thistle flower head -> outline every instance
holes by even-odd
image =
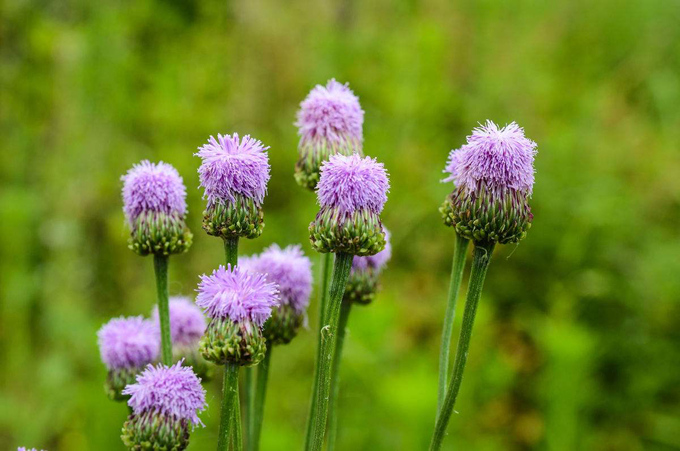
[[[207,325],[206,319],[202,312],[189,298],[180,296],[170,297],[169,304],[169,310],[172,341],[173,345],[188,346],[194,345],[199,341],[205,330]],[[156,305],[152,312],[152,319],[157,328],[160,325],[158,308]]]
[[[385,235],[385,246],[383,250],[373,255],[363,257],[355,256],[352,263],[352,272],[363,272],[370,270],[377,274],[380,273],[390,259],[392,254],[392,249],[390,240],[391,236],[390,232],[385,227],[384,231]]]
[[[257,259],[253,262],[252,269],[266,275],[266,281],[275,283],[278,287],[279,291],[280,304],[291,306],[297,314],[303,314],[308,305],[312,287],[311,260],[304,255],[299,245],[291,246],[281,249],[276,243],[262,252]]]
[[[472,135],[467,137],[467,143],[460,148],[450,152],[448,161],[444,172],[450,175],[442,181],[446,182],[453,181],[457,186],[466,188],[469,192],[474,193],[479,190],[482,183],[492,191],[499,191],[507,188],[523,192],[531,196],[534,182],[534,169],[533,164],[536,153],[536,143],[525,137],[523,129],[513,122],[500,129],[493,121],[487,121],[486,124],[474,129]]]
[[[389,188],[389,180],[383,164],[369,157],[363,157],[355,154],[350,156],[334,155],[321,166],[321,176],[317,189],[318,201],[321,207],[336,208],[343,214],[351,214],[358,210],[366,209],[377,215],[381,212],[386,201]]]
[[[238,267],[233,268],[229,265],[225,268],[222,264],[210,276],[203,274],[198,287],[198,295],[195,302],[211,318],[227,318],[236,323],[244,321],[249,321],[261,327],[271,314],[272,308],[278,304],[278,292],[276,284],[268,282],[263,274],[244,271]]]
[[[136,220],[142,213],[151,212],[164,213],[168,215],[176,215],[183,219],[186,213],[186,190],[182,178],[174,167],[169,164],[162,162],[155,164],[143,159],[139,164],[134,165],[121,179],[123,183],[122,195],[124,204],[124,211],[129,225],[133,227]]]
[[[145,319],[141,316],[124,318],[114,318],[100,328],[98,332],[98,341],[102,360],[109,370],[136,368],[142,367],[157,359],[160,345],[158,332],[154,323]]]
[[[267,190],[267,184],[270,178],[270,167],[266,151],[270,147],[265,147],[260,141],[247,135],[240,139],[238,133],[231,135],[218,135],[217,139],[210,137],[207,144],[203,145],[195,155],[202,159],[202,163],[198,171],[201,185],[204,189],[204,198],[207,198],[209,207],[215,204],[234,204],[238,195],[252,201],[259,207],[262,203]]]
[[[150,411],[180,420],[188,420],[194,425],[202,424],[197,414],[206,408],[205,393],[200,380],[190,367],[183,366],[181,361],[170,367],[160,364],[156,366],[150,365],[137,377],[137,382],[126,387],[123,393],[131,396],[128,403],[136,416]]]
[[[332,143],[341,141],[348,138],[361,142],[363,138],[363,126],[364,112],[361,108],[358,98],[350,89],[347,84],[342,84],[332,79],[324,86],[318,85],[314,88],[300,105],[295,125],[299,128],[298,132],[304,142],[319,139],[327,140]]]

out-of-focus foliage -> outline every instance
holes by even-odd
[[[451,187],[439,183],[448,150],[459,145],[479,120],[517,121],[539,145],[532,229],[521,245],[501,247],[495,254],[478,316],[467,371],[445,449],[634,451],[680,449],[680,53],[680,6],[671,0],[450,1],[309,1],[9,0],[0,5],[0,178],[0,449],[15,449],[20,443],[53,450],[118,450],[126,407],[108,401],[102,388],[105,372],[96,347],[95,331],[112,316],[149,313],[155,300],[152,263],[129,252],[120,198],[120,175],[142,158],[173,163],[185,178],[195,243],[188,253],[171,259],[171,294],[192,294],[200,275],[224,261],[220,241],[201,232],[201,198],[193,153],[212,133],[251,133],[271,147],[272,177],[265,206],[266,227],[262,238],[242,243],[242,253],[255,253],[271,243],[302,243],[308,253],[307,226],[316,209],[313,195],[297,187],[293,179],[297,137],[293,122],[297,105],[314,85],[333,77],[350,83],[365,108],[365,151],[386,163],[393,185],[383,218],[393,234],[394,256],[375,304],[353,311],[343,367],[339,450],[425,450],[434,423],[439,339],[453,246],[453,232],[442,225],[437,209]],[[274,353],[262,449],[301,449],[315,353],[315,300],[308,331]],[[202,416],[208,427],[194,431],[190,450],[212,449],[217,433],[219,382],[208,385],[209,410]]]

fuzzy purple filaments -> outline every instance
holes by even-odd
[[[341,141],[348,138],[361,144],[363,138],[363,126],[364,112],[361,108],[358,99],[346,84],[339,83],[335,79],[331,79],[325,86],[317,85],[300,105],[295,125],[299,128],[299,134],[301,138],[301,145],[310,142],[323,139],[332,143]]]
[[[174,167],[169,164],[162,162],[155,164],[145,159],[128,171],[121,179],[123,183],[122,195],[124,204],[124,210],[128,223],[132,228],[139,215],[145,212],[155,212],[176,215],[181,218],[185,216],[187,207],[186,202],[186,190],[182,178]]]
[[[194,345],[198,342],[205,331],[207,324],[206,318],[200,309],[188,298],[179,296],[169,298],[169,310],[172,341],[173,345],[188,346]],[[152,313],[152,321],[159,327],[159,319],[158,308],[156,305]]]
[[[251,268],[255,271],[265,274],[268,281],[278,284],[281,305],[290,305],[297,314],[303,314],[308,305],[312,287],[312,280],[311,261],[304,254],[299,245],[291,246],[281,249],[278,245],[274,244],[262,252],[251,264]]]
[[[482,184],[493,192],[501,192],[508,188],[531,195],[534,182],[534,169],[533,164],[536,153],[536,143],[525,137],[523,129],[513,122],[500,129],[493,121],[487,121],[485,125],[474,129],[472,135],[467,137],[467,143],[460,148],[451,152],[444,172],[450,175],[442,181],[447,182],[453,181],[458,187],[463,187],[473,194]]]
[[[160,344],[158,330],[154,323],[138,315],[137,317],[119,318],[112,319],[98,331],[98,341],[102,360],[109,370],[136,368],[142,367],[152,362],[158,358]]]
[[[212,135],[207,144],[203,145],[195,155],[202,159],[202,163],[198,171],[201,185],[204,189],[204,198],[207,198],[209,207],[215,204],[234,204],[237,195],[252,200],[258,208],[262,203],[266,194],[268,182],[270,178],[270,167],[266,151],[270,147],[265,147],[260,141],[247,135],[240,139],[238,133],[231,135],[218,135],[216,140]]]
[[[264,274],[245,271],[238,267],[232,268],[230,264],[225,267],[221,265],[210,276],[202,274],[198,289],[196,303],[211,318],[228,318],[233,322],[250,321],[261,327],[271,314],[272,308],[278,305],[278,290],[276,284],[267,281]]]
[[[390,240],[391,236],[390,232],[386,229],[384,229],[385,235],[385,246],[383,250],[374,255],[367,256],[363,257],[355,256],[352,263],[352,272],[359,272],[371,270],[375,273],[380,273],[390,259],[392,254],[392,249]]]
[[[206,408],[205,393],[200,380],[190,367],[183,366],[181,361],[170,367],[160,364],[156,366],[150,365],[137,377],[137,382],[126,387],[122,394],[131,396],[128,403],[136,415],[151,411],[174,417],[179,420],[185,419],[191,422],[194,426],[202,423],[196,414]]]
[[[386,201],[389,188],[389,180],[383,164],[369,157],[362,157],[355,154],[350,156],[334,155],[321,166],[321,176],[317,189],[318,202],[322,208],[337,208],[342,214],[351,214],[358,210],[367,209],[376,214],[381,212]]]

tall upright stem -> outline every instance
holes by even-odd
[[[240,413],[240,405],[238,393],[238,378],[239,368],[238,364],[228,363],[225,366],[223,385],[223,394],[221,410],[220,429],[218,441],[218,451],[227,451],[231,439],[234,445],[234,449],[240,451],[242,448],[242,443]],[[236,266],[238,262],[238,237],[232,238],[224,238],[225,260],[232,268]]]
[[[478,304],[494,246],[494,243],[486,244],[475,243],[472,266],[468,287],[466,303],[462,321],[462,326],[456,353],[451,380],[441,409],[437,417],[434,432],[430,446],[430,451],[436,451],[440,449],[460,388],[467,359],[472,331]]]
[[[320,335],[321,329],[325,323],[325,318],[328,295],[328,283],[331,277],[333,253],[326,253],[321,255],[321,278],[319,286],[319,313],[318,330]],[[311,399],[310,415],[307,422],[307,429],[305,446],[305,450],[310,450],[312,434],[312,415],[316,410],[317,392],[318,386],[314,383]],[[321,347],[317,347],[317,351],[315,371],[314,376],[315,381],[318,377],[318,372],[319,368],[318,363],[320,360]]]
[[[448,377],[451,339],[452,335],[458,294],[464,270],[467,251],[469,240],[466,238],[456,233],[456,240],[453,258],[446,312],[443,327],[442,338],[440,347],[439,368],[439,379],[437,413],[439,412],[445,396]]]
[[[245,373],[244,382],[244,415],[246,442],[246,450],[251,451],[255,450],[257,446],[255,442],[254,432],[255,424],[255,404],[256,400],[255,385],[253,381],[255,377],[255,369],[252,367],[243,368]],[[258,372],[261,371],[260,364],[258,366]],[[267,346],[267,351],[269,348],[269,343]]]
[[[311,413],[311,437],[308,441],[310,451],[320,451],[323,446],[326,428],[330,390],[332,360],[337,340],[337,333],[343,294],[349,277],[353,256],[345,253],[336,253],[333,275],[330,288],[329,300],[326,312],[324,324],[320,331],[319,338],[320,355],[317,361],[317,378],[315,379],[316,407]]]
[[[258,366],[256,384],[253,429],[252,436],[253,444],[252,451],[259,451],[259,445],[263,420],[268,378],[268,374],[271,362],[271,358],[273,346],[268,344],[264,358]]]
[[[331,397],[328,418],[328,430],[327,451],[333,451],[335,447],[335,443],[338,429],[338,402],[340,381],[339,372],[344,342],[346,334],[346,328],[352,305],[352,301],[343,300],[340,312],[340,316],[338,326],[338,335],[337,342],[333,359],[331,385]]]
[[[157,290],[158,305],[158,309],[160,321],[161,339],[161,354],[163,364],[168,366],[172,365],[172,346],[169,311],[168,278],[167,274],[168,270],[168,256],[158,255],[154,254],[154,266]]]
[[[227,451],[229,447],[230,438],[233,440],[235,450],[242,451],[242,443],[239,406],[238,385],[238,376],[240,365],[233,363],[227,363],[225,367],[223,383],[223,393],[221,410],[220,427],[217,449],[219,451]],[[234,434],[230,437],[230,431]]]

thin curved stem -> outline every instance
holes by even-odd
[[[163,364],[168,366],[172,365],[172,346],[169,311],[168,276],[168,256],[158,255],[154,255],[154,266],[157,290],[158,308],[160,322],[161,338],[161,355]]]
[[[319,287],[319,315],[318,328],[319,334],[325,322],[326,309],[328,300],[328,284],[331,277],[333,253],[326,253],[321,255],[321,275]],[[305,450],[309,450],[311,445],[312,431],[312,414],[316,411],[317,391],[318,388],[315,382],[313,386],[311,401],[310,412],[307,423],[307,428],[305,446]],[[318,379],[318,374],[321,349],[318,346],[314,376],[314,380]]]
[[[475,243],[471,272],[468,287],[467,298],[462,321],[462,325],[455,358],[451,380],[443,404],[436,421],[435,428],[430,447],[430,451],[440,450],[446,431],[460,388],[467,359],[472,331],[478,304],[494,246],[494,243],[482,245]]]
[[[311,429],[310,450],[315,451],[320,451],[323,446],[326,430],[331,379],[331,368],[337,340],[338,325],[342,300],[352,264],[353,255],[342,253],[336,253],[333,275],[330,288],[329,300],[326,312],[326,319],[319,335],[320,357],[317,361],[318,370],[315,382],[316,388],[316,409],[311,412]]]
[[[265,356],[261,363],[258,365],[256,383],[257,387],[255,397],[254,418],[253,431],[252,435],[253,439],[253,446],[251,449],[254,451],[258,451],[259,447],[263,420],[269,370],[271,362],[272,346],[268,344],[266,351]]]
[[[343,300],[340,312],[340,316],[338,324],[338,337],[333,360],[331,386],[331,397],[329,409],[327,451],[334,451],[338,428],[338,404],[340,380],[340,366],[344,342],[346,334],[346,329],[352,305],[352,301]]]
[[[453,258],[446,312],[443,327],[442,338],[440,347],[439,368],[439,380],[438,395],[437,414],[440,410],[445,396],[448,377],[450,352],[451,341],[453,329],[458,294],[463,276],[467,251],[469,240],[466,238],[456,233],[456,240]]]
[[[234,450],[242,450],[242,443],[239,406],[238,391],[238,381],[239,365],[234,363],[226,363],[225,368],[223,382],[223,394],[221,410],[220,427],[217,449],[219,451],[227,451],[229,446],[230,438],[232,438],[234,443]],[[230,431],[234,434],[230,437]]]

